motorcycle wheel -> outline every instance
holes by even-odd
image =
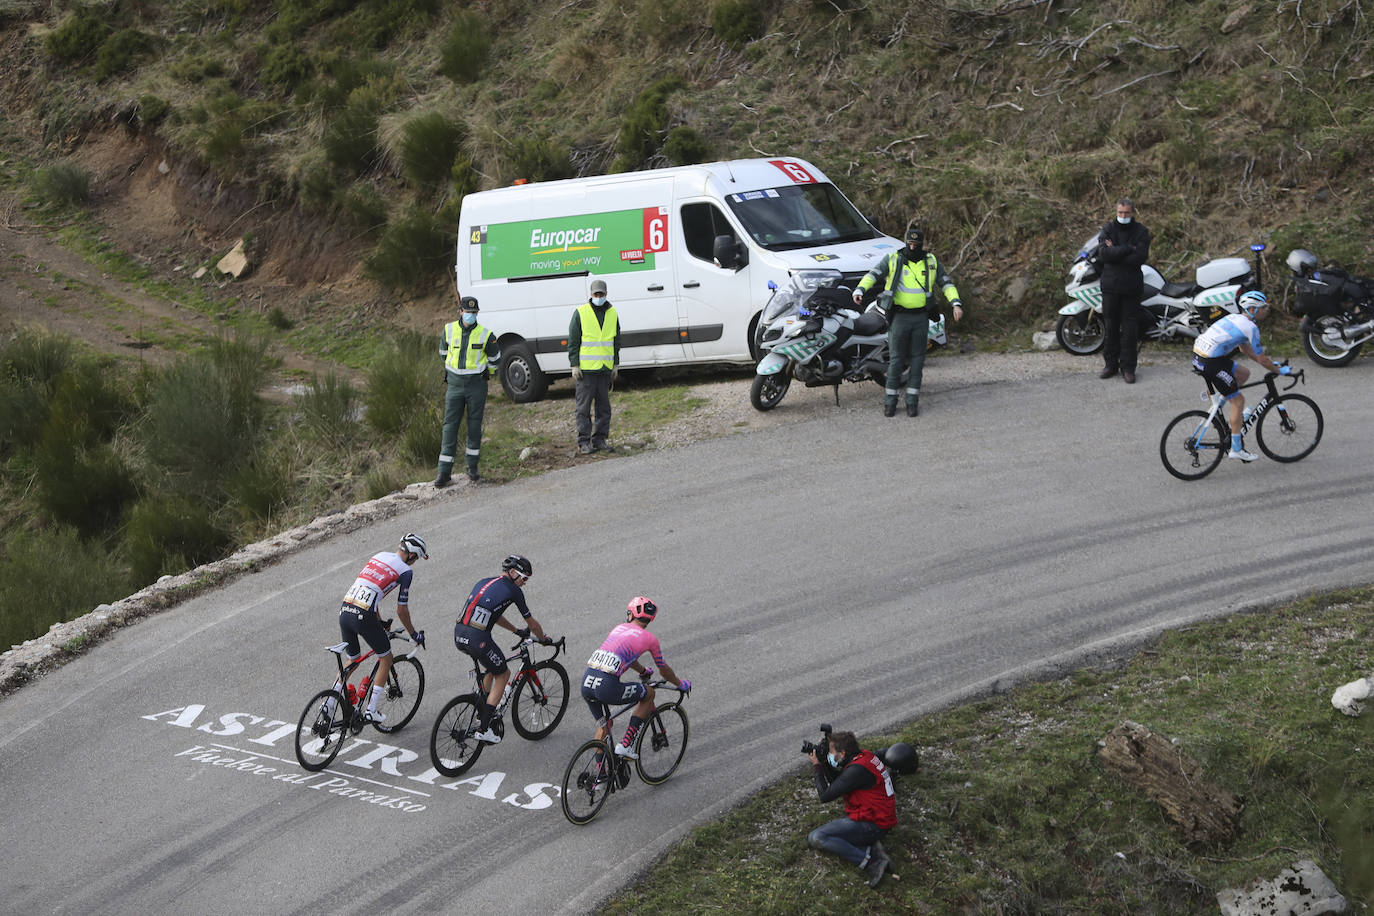
[[[756,375],[751,387],[750,400],[753,407],[760,411],[767,411],[777,406],[783,398],[790,386],[791,376],[790,372],[783,371],[773,375]]]
[[[1312,321],[1313,330],[1303,332],[1302,340],[1305,351],[1314,362],[1324,367],[1336,368],[1346,365],[1355,359],[1361,349],[1361,345],[1346,347],[1327,341],[1323,335],[1328,330],[1339,331],[1343,323],[1339,317],[1327,315]]]
[[[1060,315],[1056,325],[1056,338],[1060,346],[1065,350],[1076,355],[1092,355],[1102,348],[1105,337],[1105,329],[1101,313],[1090,310],[1074,315]]]

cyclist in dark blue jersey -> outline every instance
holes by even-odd
[[[524,637],[532,633],[543,643],[550,642],[538,620],[533,617],[526,603],[522,588],[532,575],[532,565],[528,559],[518,554],[504,558],[501,576],[480,580],[473,588],[455,626],[455,645],[460,651],[473,658],[484,671],[483,687],[487,689],[487,695],[482,707],[476,739],[491,744],[499,743],[500,737],[491,728],[491,719],[510,679],[510,671],[503,652],[496,644],[492,636],[494,627],[499,626]],[[503,618],[503,614],[513,603],[527,624],[527,629],[519,628]]]

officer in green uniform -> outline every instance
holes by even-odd
[[[903,370],[910,364],[910,374],[906,389],[907,416],[918,416],[919,393],[928,338],[929,321],[936,313],[928,304],[935,289],[939,288],[951,306],[954,320],[960,322],[963,312],[958,291],[934,254],[924,250],[924,233],[914,220],[908,226],[905,237],[906,247],[892,253],[881,261],[860,280],[854,293],[855,304],[862,304],[865,293],[876,286],[893,294],[889,310],[889,362],[883,410],[884,416],[891,417],[895,415]]]
[[[616,448],[607,441],[611,416],[609,393],[619,361],[621,337],[616,309],[607,298],[607,286],[604,280],[596,279],[589,284],[589,300],[575,309],[569,327],[568,353],[575,385],[575,410],[578,451],[582,454],[590,454],[596,451],[616,452]]]
[[[466,475],[473,482],[479,481],[478,464],[480,452],[482,424],[488,388],[487,375],[497,371],[501,355],[498,341],[490,331],[477,322],[479,306],[476,298],[469,296],[461,298],[462,313],[459,320],[445,325],[439,353],[444,359],[447,389],[441,451],[434,487],[441,488],[450,483],[459,428],[465,412],[467,417]]]

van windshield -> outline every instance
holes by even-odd
[[[813,183],[731,194],[726,197],[730,208],[756,243],[765,248],[777,251],[873,239],[881,236],[850,203],[830,183]]]

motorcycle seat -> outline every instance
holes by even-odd
[[[1161,290],[1162,294],[1170,298],[1190,298],[1198,292],[1199,288],[1196,284],[1179,282],[1166,282]]]
[[[885,333],[888,326],[888,322],[881,312],[874,309],[866,312],[855,321],[853,330],[854,336],[870,336]]]

